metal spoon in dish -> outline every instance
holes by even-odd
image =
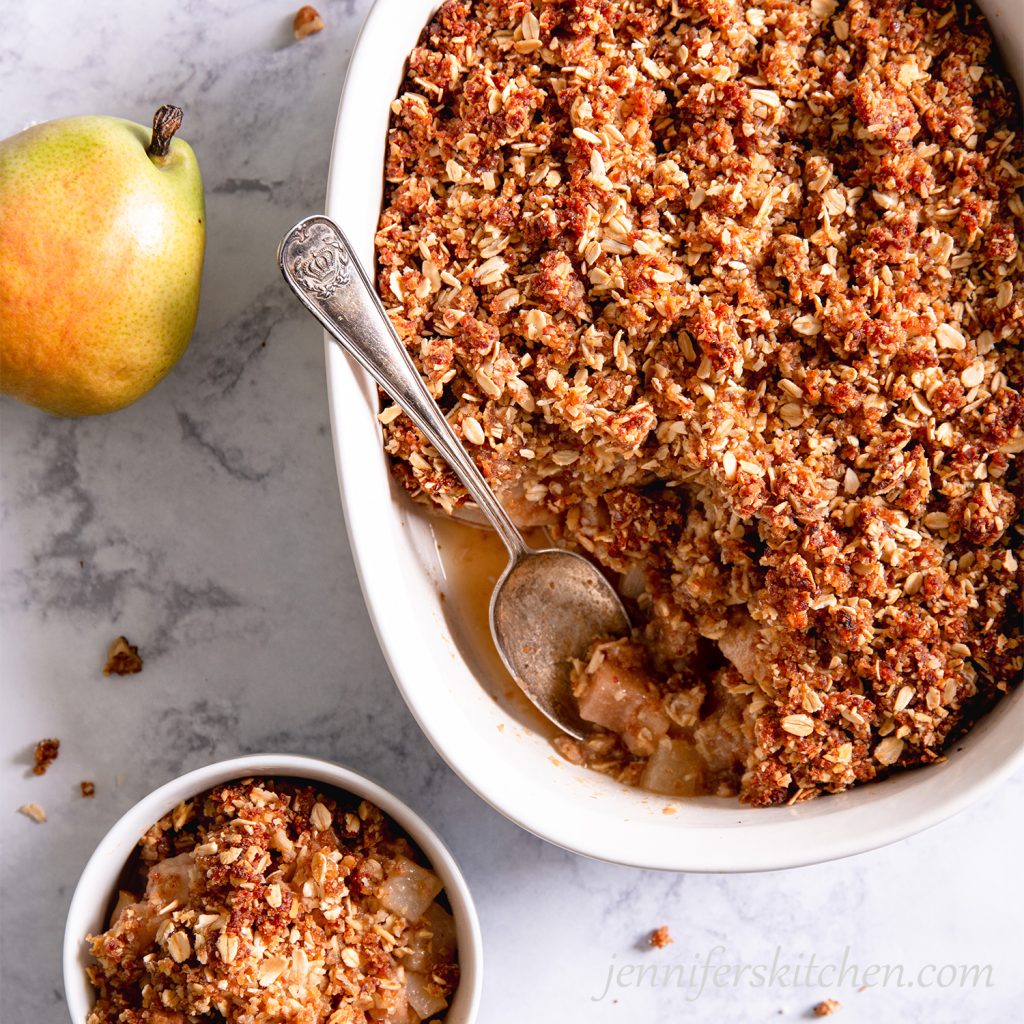
[[[503,662],[529,699],[565,732],[583,740],[592,730],[580,717],[570,682],[570,659],[582,658],[596,637],[623,634],[629,630],[629,619],[615,590],[596,567],[581,556],[557,548],[537,550],[527,545],[425,386],[344,234],[328,217],[313,216],[298,223],[282,241],[277,258],[286,282],[342,349],[364,368],[410,419],[450,465],[509,550],[509,563],[493,590],[489,609],[492,637]]]

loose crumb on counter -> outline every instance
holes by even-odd
[[[56,759],[58,755],[60,743],[58,738],[40,740],[36,745],[34,751],[34,764],[32,770],[33,774],[40,776],[44,775],[48,768]]]
[[[86,798],[93,798],[95,795],[95,785],[92,781],[84,780],[80,782],[81,797]]]
[[[823,1017],[831,1015],[837,1012],[841,1007],[841,1003],[835,999],[830,998],[822,1001],[813,1007],[813,1012],[816,1017]]]
[[[321,31],[325,28],[325,24],[319,12],[313,7],[309,5],[304,5],[295,14],[293,22],[293,30],[294,36],[298,41]]]
[[[103,676],[117,675],[122,676],[141,672],[144,664],[136,646],[130,644],[126,637],[120,636],[114,640],[109,649],[106,663],[103,669]]]
[[[37,823],[43,823],[47,821],[47,816],[43,808],[37,803],[27,803],[18,808],[20,813],[30,818]]]
[[[667,925],[662,925],[652,931],[649,937],[649,946],[659,949],[663,949],[674,942]]]

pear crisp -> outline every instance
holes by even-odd
[[[225,784],[180,805],[145,832],[105,932],[89,938],[94,961],[87,970],[98,997],[86,1024],[184,1024],[213,1020],[242,1024],[378,1024],[417,1024],[442,1014],[456,987],[458,974],[454,920],[441,903],[442,884],[411,844],[374,805],[297,782],[263,778]]]
[[[124,636],[119,636],[110,645],[106,662],[103,669],[104,676],[116,675],[121,676],[139,673],[143,667],[143,660],[139,654],[137,646],[131,645]]]
[[[426,382],[505,504],[523,525],[545,525],[555,541],[587,553],[618,581],[636,627],[627,640],[600,639],[573,674],[582,715],[598,727],[588,742],[558,741],[565,757],[659,792],[737,794],[754,806],[797,801],[939,760],[945,747],[1019,680],[1022,664],[1021,549],[1024,286],[1021,111],[979,10],[950,0],[762,0],[447,0],[422,34],[391,112],[384,203],[376,238],[379,293]],[[380,413],[395,476],[414,497],[458,515],[468,497],[451,470],[393,406]]]

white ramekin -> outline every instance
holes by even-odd
[[[394,487],[381,444],[376,388],[331,342],[326,353],[333,436],[343,507],[357,569],[379,641],[402,694],[425,733],[454,771],[493,807],[535,834],[573,851],[619,863],[650,868],[699,871],[735,871],[785,868],[843,857],[905,838],[963,809],[1024,761],[1024,687],[1003,700],[951,753],[947,763],[795,806],[752,810],[733,801],[710,798],[675,800],[631,789],[554,757],[548,739],[510,698],[488,665],[476,661],[440,595],[445,586],[426,517]],[[381,202],[386,133],[390,106],[402,78],[405,58],[437,5],[437,0],[376,0],[354,52],[339,110],[327,194],[326,212],[343,226],[365,267],[373,266],[373,237]],[[1024,0],[979,0],[1019,86],[1024,63]]]
[[[84,970],[89,960],[85,936],[105,930],[106,918],[123,867],[144,832],[180,802],[227,781],[254,776],[280,776],[331,786],[372,802],[406,831],[442,880],[456,924],[461,980],[446,1019],[447,1024],[472,1024],[476,1019],[482,991],[482,942],[478,920],[470,892],[458,866],[436,833],[410,808],[378,784],[346,768],[320,759],[280,754],[258,754],[223,761],[195,770],[167,783],[138,802],[116,822],[97,847],[85,867],[73,895],[67,919],[63,947],[64,986],[72,1024],[85,1024],[94,997]]]

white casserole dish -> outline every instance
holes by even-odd
[[[343,504],[356,566],[376,633],[403,697],[430,741],[458,775],[493,807],[536,835],[578,853],[638,867],[696,871],[738,871],[776,869],[830,860],[885,845],[922,830],[959,811],[1024,762],[1024,690],[1019,688],[972,730],[947,763],[797,806],[754,810],[722,798],[670,799],[628,788],[554,757],[548,739],[523,722],[493,679],[461,653],[440,596],[444,583],[426,512],[415,506],[393,485],[381,446],[376,390],[369,378],[328,341],[326,351],[332,429]],[[388,109],[402,79],[405,59],[437,5],[437,0],[377,0],[367,19],[353,55],[339,109],[325,211],[343,227],[366,268],[373,266],[373,238],[381,200]],[[1019,87],[1024,73],[1024,0],[981,0]]]
[[[112,826],[89,860],[76,887],[68,912],[63,945],[63,974],[66,999],[73,1024],[84,1024],[94,1003],[94,993],[84,970],[89,960],[85,935],[102,933],[125,864],[144,832],[177,804],[222,783],[251,776],[280,776],[330,786],[370,801],[408,833],[442,881],[455,919],[461,975],[460,982],[444,1024],[473,1024],[477,1017],[482,991],[482,940],[477,916],[466,882],[450,853],[430,827],[404,803],[372,781],[348,769],[333,763],[303,756],[262,754],[233,758],[195,770],[169,782],[139,801]]]

